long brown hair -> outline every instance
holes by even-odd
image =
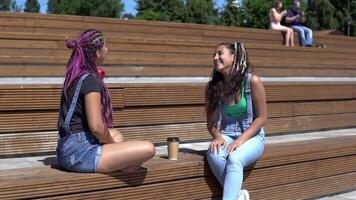
[[[226,77],[226,81],[222,74],[214,69],[211,76],[211,80],[207,84],[205,94],[205,104],[206,110],[208,114],[214,112],[219,105],[220,101],[225,100],[229,101],[236,98],[236,94],[241,93],[241,89],[243,80],[244,80],[245,74],[252,71],[252,67],[250,65],[248,58],[248,54],[243,44],[239,42],[233,43],[222,43],[217,46],[223,45],[229,50],[231,54],[234,54],[234,60],[228,76]]]
[[[273,5],[273,9],[274,7],[277,11],[278,12],[282,11],[281,10],[281,8],[279,8],[279,3],[283,3],[283,0],[275,0]]]

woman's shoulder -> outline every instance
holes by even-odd
[[[99,82],[99,81],[98,77],[94,74],[88,74],[85,80],[86,81],[92,81]]]
[[[83,82],[82,89],[84,92],[84,94],[88,93],[92,91],[100,92],[100,82],[96,75],[92,74],[89,74],[85,79]]]
[[[250,84],[257,84],[262,83],[259,76],[255,74],[251,73],[250,74],[251,78],[250,82],[252,83]]]
[[[276,8],[272,7],[270,10],[270,12],[275,11],[277,11]]]

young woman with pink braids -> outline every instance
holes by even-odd
[[[155,147],[151,142],[143,141],[123,141],[123,137],[119,131],[111,128],[113,123],[111,102],[109,92],[103,81],[99,76],[97,66],[103,62],[108,50],[106,46],[103,33],[97,30],[86,30],[80,34],[77,40],[67,40],[67,47],[74,50],[73,51],[67,65],[67,69],[61,97],[60,109],[58,123],[58,128],[59,136],[57,150],[57,156],[59,164],[65,169],[69,171],[82,172],[110,172],[119,170],[128,171],[132,171],[138,169],[142,163],[152,158],[155,154]]]

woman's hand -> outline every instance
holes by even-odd
[[[227,151],[228,155],[229,155],[236,149],[245,142],[241,141],[243,140],[237,139],[235,141],[228,146]]]
[[[287,10],[285,10],[281,12],[281,16],[285,16],[287,14]]]
[[[214,154],[219,153],[219,150],[226,145],[226,142],[221,135],[219,136],[217,136],[209,145],[209,150]]]

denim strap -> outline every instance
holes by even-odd
[[[66,134],[71,134],[69,126],[70,122],[71,119],[76,106],[80,91],[81,87],[82,84],[85,79],[89,74],[85,74],[83,75],[82,75],[77,84],[76,88],[71,104],[68,112],[66,116],[64,124],[64,128],[66,132]]]
[[[245,92],[247,103],[247,112],[248,120],[248,124],[252,124],[253,118],[254,117],[253,110],[253,106],[251,90],[251,80],[252,76],[251,73],[246,73],[246,79]]]
[[[219,101],[218,110],[218,115],[217,128],[220,130],[221,127],[222,115],[223,110],[221,109],[223,109],[221,103],[221,101]]]

